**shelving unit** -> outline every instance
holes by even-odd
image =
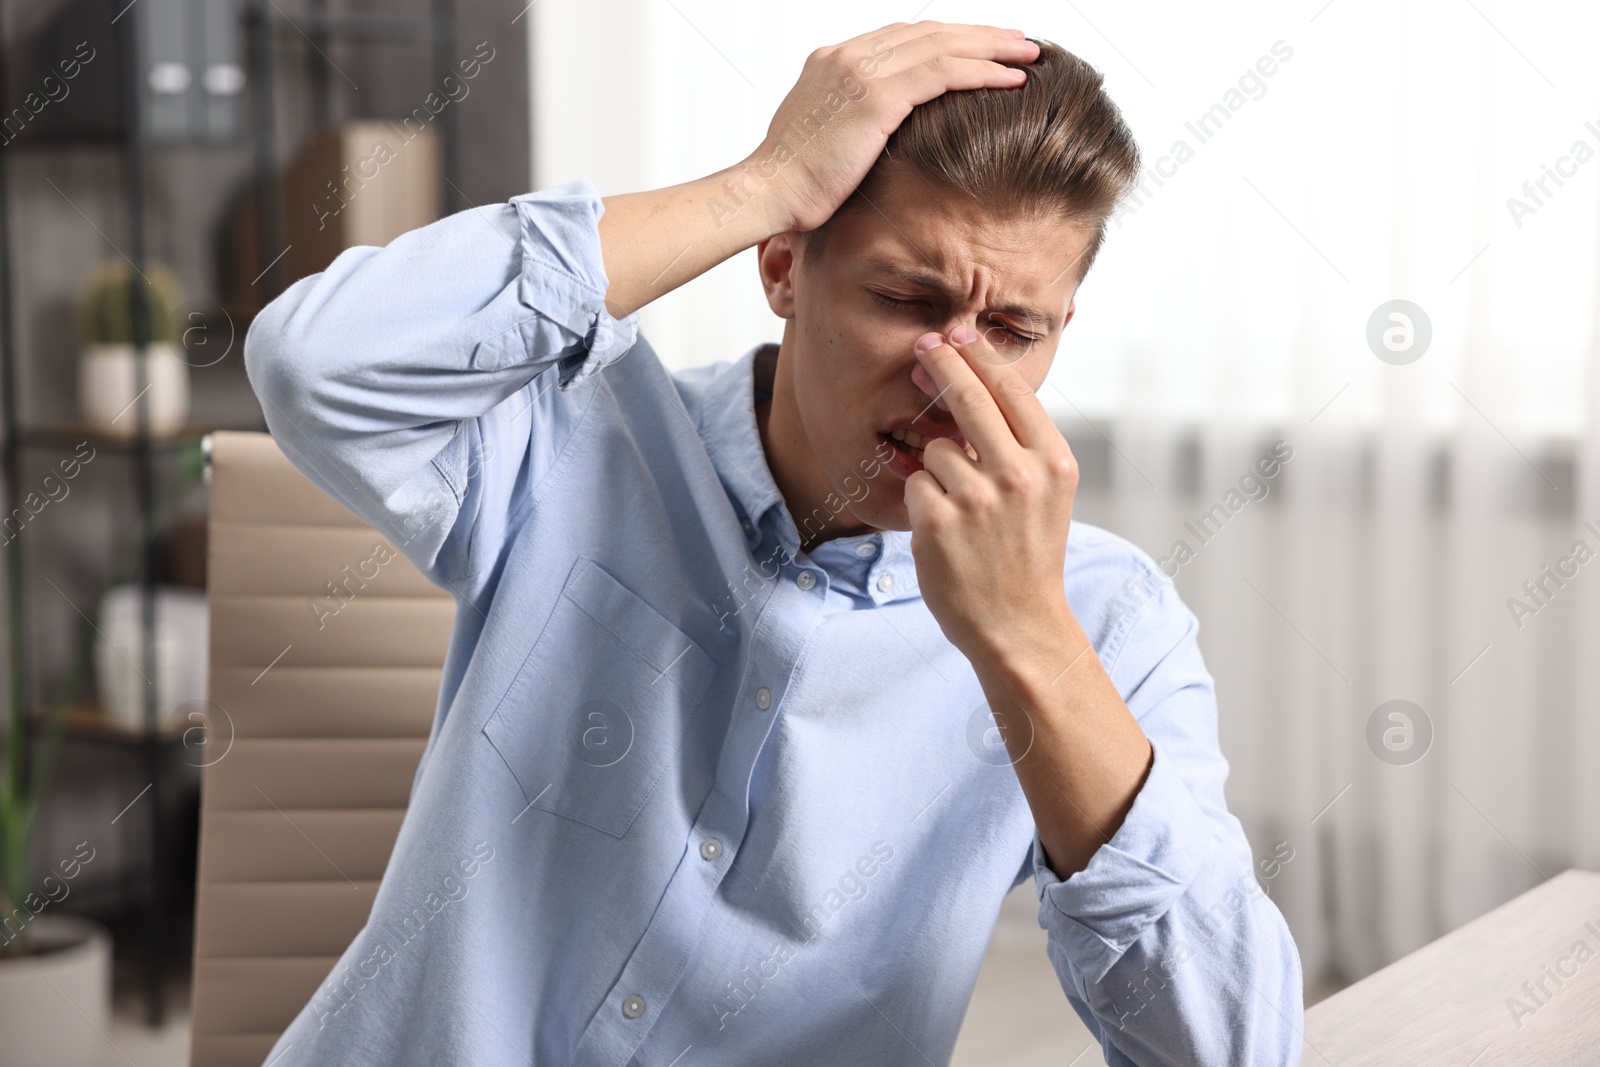
[[[248,56],[249,140],[224,149],[250,149],[254,155],[263,305],[284,288],[281,250],[284,246],[276,85],[282,38],[309,41],[308,70],[314,126],[330,123],[332,83],[325,51],[332,41],[428,41],[434,46],[432,73],[437,81],[449,72],[455,45],[455,13],[453,0],[431,0],[431,16],[408,17],[331,11],[326,0],[310,0],[309,10],[290,14],[269,0],[237,0]],[[148,520],[156,503],[160,462],[221,426],[193,423],[176,434],[157,437],[150,433],[148,352],[152,331],[143,287],[132,284],[131,313],[140,399],[134,406],[137,432],[129,439],[106,437],[75,423],[21,426],[16,393],[16,335],[8,174],[12,144],[0,145],[0,419],[0,467],[5,515],[21,507],[21,457],[25,451],[70,448],[83,439],[131,462],[140,524]],[[162,1026],[166,1013],[164,980],[170,957],[168,858],[172,828],[162,822],[171,755],[182,750],[182,734],[160,730],[157,685],[145,686],[142,732],[113,729],[87,705],[67,716],[66,739],[124,750],[140,761],[152,788],[142,805],[149,832],[148,878],[144,893],[140,950],[149,1025]],[[148,155],[165,147],[150,142],[142,125],[136,20],[114,20],[123,62],[119,64],[122,135],[112,140],[56,140],[55,145],[95,144],[117,154],[122,164],[122,194],[128,206],[129,224],[123,251],[138,275],[147,259],[146,187]],[[145,545],[139,572],[144,676],[156,677],[155,607],[156,539]],[[444,178],[441,209],[448,213],[464,206],[459,189],[459,129],[454,108],[440,116]],[[9,628],[7,647],[12,700],[25,704],[31,691],[28,636],[21,628]],[[19,542],[5,561],[14,617],[25,617],[29,571]],[[5,67],[6,41],[0,38],[0,90],[9,84]],[[32,754],[40,723],[34,721],[23,747]],[[49,144],[32,144],[23,151],[50,151]],[[240,323],[237,335],[241,339],[249,323]],[[263,430],[258,425],[230,428]]]
[[[432,17],[398,16],[330,11],[326,0],[313,0],[298,22],[291,22],[274,3],[250,0],[244,13],[252,78],[256,153],[256,193],[259,210],[263,275],[269,295],[283,291],[282,254],[268,249],[286,250],[282,206],[278,194],[281,163],[277,150],[277,105],[274,88],[278,37],[290,34],[304,38],[312,47],[312,60],[308,70],[313,127],[320,130],[332,121],[332,83],[327,63],[318,62],[316,57],[326,58],[326,46],[335,40],[382,42],[432,41],[434,57],[432,74],[437,82],[450,73],[455,41],[455,0],[432,0]],[[438,116],[443,140],[442,163],[441,212],[447,215],[466,206],[459,191],[460,137],[457,109],[447,108]]]

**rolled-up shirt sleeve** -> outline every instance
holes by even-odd
[[[1123,642],[1112,654],[1106,669],[1152,745],[1153,761],[1123,823],[1082,869],[1062,880],[1043,860],[1045,852],[1036,830],[1030,859],[1050,961],[1073,1008],[1099,1039],[1110,1067],[1297,1065],[1302,1045],[1303,989],[1299,955],[1286,923],[1257,880],[1249,843],[1238,820],[1227,809],[1223,789],[1229,767],[1218,746],[1215,689],[1197,644],[1198,622],[1167,579],[1147,573],[1157,591],[1140,606]]]
[[[609,316],[603,297],[608,288],[597,231],[605,206],[592,183],[579,179],[502,203],[460,212],[399,236],[384,247],[361,246],[342,251],[323,272],[295,282],[255,317],[245,340],[244,361],[269,429],[289,459],[314,483],[384,534],[434,582],[457,589],[486,566],[474,555],[496,551],[540,476],[561,454],[580,416],[567,396],[635,345],[638,312],[619,320]]]

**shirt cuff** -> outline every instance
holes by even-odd
[[[635,343],[638,336],[638,310],[618,320],[609,314],[604,297],[610,283],[605,273],[597,225],[606,210],[596,187],[587,179],[575,179],[560,185],[512,198],[510,202],[518,214],[522,262],[518,290],[518,300],[583,339],[580,350],[559,360],[558,388],[566,392],[621,358]]]
[[[1098,982],[1145,930],[1165,914],[1194,879],[1211,848],[1211,831],[1175,764],[1152,739],[1153,763],[1124,821],[1113,836],[1096,850],[1086,867],[1063,880],[1044,862],[1044,849],[1036,827],[1033,842],[1033,868],[1039,902],[1038,922],[1057,942],[1071,963],[1091,982]]]

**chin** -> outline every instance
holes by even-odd
[[[885,497],[878,499],[876,507],[863,507],[856,512],[859,520],[878,530],[909,531],[911,527],[903,499],[902,483],[896,482],[890,491],[896,493],[892,503]],[[881,491],[875,487],[869,497],[864,500],[863,504],[873,503],[873,497],[878,495]]]

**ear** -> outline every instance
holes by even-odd
[[[782,319],[793,319],[795,315],[794,276],[798,258],[795,235],[791,230],[764,239],[757,246],[757,264],[764,290],[771,310]]]
[[[1063,319],[1062,326],[1063,331],[1070,322],[1075,312],[1075,295],[1069,302]]]

